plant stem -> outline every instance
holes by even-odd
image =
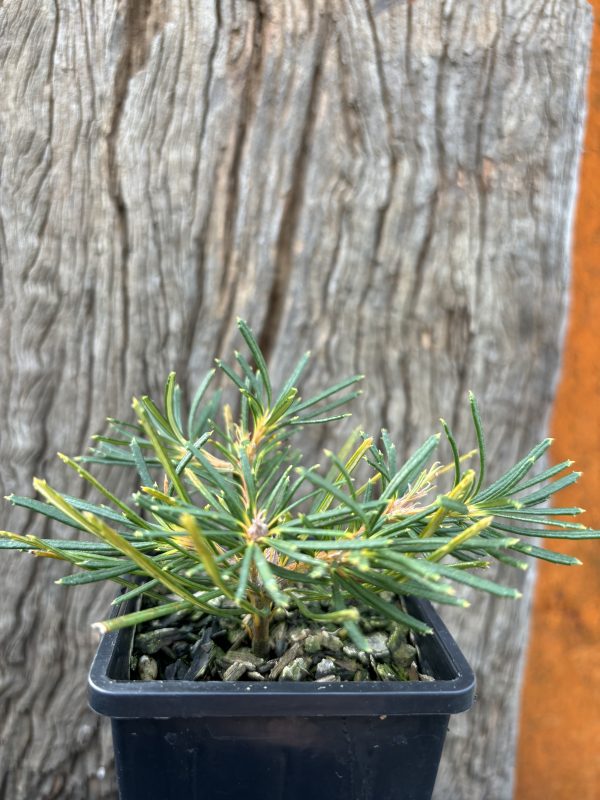
[[[269,649],[269,634],[270,616],[253,615],[252,634],[252,650],[254,654],[260,657],[267,657]]]

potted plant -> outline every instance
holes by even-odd
[[[537,547],[529,537],[593,538],[599,535],[572,520],[581,509],[541,507],[555,492],[578,479],[568,461],[532,475],[532,469],[551,443],[547,438],[493,484],[485,485],[486,457],[480,415],[473,395],[470,401],[478,448],[462,456],[447,423],[441,423],[453,460],[445,467],[432,460],[441,435],[433,435],[403,463],[385,429],[378,442],[356,430],[337,454],[325,450],[328,470],[305,464],[290,439],[305,427],[342,419],[339,408],[355,397],[361,376],[353,376],[305,400],[295,386],[309,358],[306,353],[278,393],[274,391],[264,358],[246,322],[237,320],[251,360],[236,352],[237,369],[217,361],[237,394],[238,412],[209,390],[215,369],[204,378],[185,418],[174,373],[167,379],[162,409],[148,397],[133,400],[135,423],[110,420],[112,435],[98,437],[90,453],[77,459],[59,456],[103,497],[99,504],[68,496],[35,479],[39,499],[11,496],[9,500],[86,535],[83,539],[42,539],[29,534],[0,533],[0,546],[67,561],[77,569],[58,582],[67,586],[110,580],[123,587],[112,616],[95,625],[104,635],[89,675],[92,708],[111,717],[121,798],[284,799],[430,798],[450,714],[469,708],[475,687],[472,672],[429,602],[468,606],[457,589],[467,586],[511,598],[519,595],[482,574],[494,559],[524,568],[523,555],[574,565],[576,559]],[[83,466],[87,461],[136,471],[139,489],[128,503],[114,495]],[[477,455],[478,473],[467,463]]]

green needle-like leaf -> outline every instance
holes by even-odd
[[[265,590],[278,607],[287,608],[289,604],[289,600],[285,593],[280,588],[277,580],[269,564],[259,547],[255,547],[253,551],[254,562],[264,585]]]
[[[305,410],[317,404],[348,387],[364,379],[364,375],[355,375],[346,379],[323,391],[306,401],[301,401],[294,405],[293,410],[295,414]]]
[[[120,508],[126,518],[135,524],[146,528],[146,523],[140,516],[121,501],[105,487],[92,475],[77,462],[63,454],[59,452],[58,456],[61,460],[73,469],[84,479],[88,482],[104,496],[112,502],[116,507]]]
[[[177,474],[176,470],[163,445],[160,441],[152,425],[142,403],[134,399],[133,407],[143,428],[152,444],[158,458],[165,472],[175,489],[180,498],[186,502],[189,502],[189,496],[181,480]]]
[[[427,558],[431,561],[438,561],[455,550],[462,547],[471,539],[487,528],[493,523],[493,516],[488,516],[469,526],[463,531],[452,538],[444,545],[440,547]]]
[[[396,448],[391,439],[387,430],[383,428],[381,432],[382,441],[388,463],[390,474],[395,474],[398,470]]]
[[[190,610],[194,608],[193,604],[183,601],[176,601],[167,603],[154,607],[119,616],[99,622],[94,623],[93,627],[97,629],[100,633],[105,633],[119,630],[125,628],[140,625],[145,622],[160,618],[181,611]]]
[[[453,455],[455,475],[454,480],[454,488],[460,482],[461,476],[460,456],[457,443],[448,425],[444,419],[440,420]]]
[[[195,438],[202,432],[203,419],[199,422],[196,418],[200,404],[216,371],[215,369],[211,369],[207,374],[200,384],[193,398],[189,414],[188,433],[190,440]]]
[[[243,319],[238,318],[237,322],[238,328],[250,350],[262,379],[263,384],[266,392],[267,401],[267,405],[271,406],[272,396],[272,389],[267,366],[261,351],[250,329]]]
[[[131,439],[130,447],[137,471],[143,486],[153,486],[154,482],[150,475],[147,464],[138,441],[135,437]]]
[[[364,588],[353,581],[346,580],[338,574],[338,580],[342,587],[350,594],[354,596],[357,600],[374,609],[386,619],[390,619],[403,625],[406,625],[417,632],[425,634],[432,632],[430,627],[418,619],[401,610],[396,604],[384,601],[379,595]]]
[[[478,444],[479,453],[480,469],[477,484],[473,492],[473,496],[477,496],[484,479],[486,467],[486,452],[482,424],[476,399],[473,393],[469,391],[469,401]]]
[[[241,563],[239,572],[238,585],[235,595],[235,600],[239,605],[247,595],[247,590],[251,566],[253,562],[255,545],[251,542],[246,548]]]
[[[440,436],[439,434],[435,434],[427,439],[391,479],[382,494],[382,498],[389,498],[397,495],[401,495],[405,492],[408,485],[416,476],[420,471],[438,445]]]
[[[365,652],[371,652],[371,648],[367,640],[356,621],[350,620],[344,620],[343,625],[354,644],[361,650]],[[335,609],[339,611],[346,609],[344,602],[343,597],[340,587],[340,583],[334,575],[332,585],[332,595]]]
[[[328,612],[320,613],[311,611],[299,598],[295,597],[294,601],[301,613],[308,619],[318,622],[340,624],[347,622],[356,622],[361,618],[357,608],[347,608]]]
[[[223,594],[233,600],[233,594],[222,578],[218,565],[216,561],[214,552],[209,542],[202,534],[198,526],[194,517],[188,514],[183,514],[180,519],[181,525],[189,534],[193,544],[204,565],[207,574],[215,585],[222,590]]]
[[[6,499],[15,506],[26,508],[65,525],[80,530],[85,530],[85,527],[80,524],[71,517],[57,509],[57,508],[47,503],[43,503],[35,499],[13,495],[9,495]]]
[[[181,429],[181,423],[180,414],[176,406],[176,376],[174,372],[170,372],[165,387],[165,391],[164,404],[168,422],[171,429],[180,442],[185,443],[185,438]]]
[[[101,569],[94,569],[88,572],[82,573],[78,573],[63,577],[55,582],[58,584],[67,586],[82,585],[112,579],[130,574],[132,570],[133,562],[125,563],[118,566]]]
[[[315,472],[301,468],[300,467],[297,471],[300,476],[306,479],[317,487],[323,489],[330,494],[341,503],[351,509],[362,522],[366,525],[368,524],[367,516],[364,512],[359,502],[358,502],[344,492],[335,484],[326,480]]]
[[[491,485],[476,496],[477,502],[480,503],[503,496],[515,489],[521,480],[531,469],[546,451],[552,443],[552,439],[544,439],[540,444],[535,446],[525,458],[521,460],[501,477]]]

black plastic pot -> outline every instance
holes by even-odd
[[[442,622],[428,603],[412,602],[410,608],[433,628],[436,635],[418,638],[422,670],[436,677],[433,682],[366,682],[348,683],[129,681],[129,658],[134,633],[129,629],[104,636],[93,662],[89,679],[89,703],[97,713],[111,717],[117,773],[121,800],[293,800],[430,800],[450,716],[471,707],[475,682],[473,672]]]

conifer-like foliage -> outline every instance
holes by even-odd
[[[255,651],[260,655],[267,647],[270,620],[277,608],[296,607],[307,619],[342,625],[359,648],[369,649],[361,628],[361,611],[367,610],[426,634],[427,627],[404,609],[400,598],[411,595],[442,603],[467,606],[459,591],[465,585],[500,596],[517,597],[519,593],[484,576],[493,559],[525,569],[524,555],[567,565],[579,563],[575,558],[537,547],[530,537],[577,539],[600,536],[572,520],[582,509],[549,507],[552,494],[578,480],[569,460],[538,473],[532,469],[551,443],[547,438],[493,484],[485,483],[486,457],[480,415],[473,395],[469,398],[479,448],[462,456],[447,423],[441,422],[454,459],[447,467],[433,461],[441,434],[431,436],[405,461],[399,461],[393,442],[385,429],[377,441],[356,431],[337,454],[326,451],[327,466],[305,465],[292,440],[305,426],[329,423],[348,415],[337,411],[355,397],[362,376],[353,376],[305,400],[296,387],[310,354],[305,354],[282,387],[274,389],[263,354],[245,321],[237,320],[250,357],[235,352],[236,366],[216,362],[239,393],[239,414],[221,402],[220,390],[211,392],[212,369],[200,386],[185,416],[174,373],[168,376],[161,408],[147,396],[133,401],[136,423],[110,420],[111,436],[97,436],[90,454],[74,459],[60,455],[104,499],[98,504],[63,494],[36,477],[34,485],[42,500],[11,495],[8,500],[85,534],[78,539],[42,539],[32,535],[0,532],[0,546],[68,561],[77,569],[58,583],[73,586],[111,579],[126,588],[114,604],[143,594],[153,602],[147,608],[96,623],[105,632],[187,609],[200,609],[212,615],[235,616],[249,629]],[[127,501],[116,497],[83,466],[87,462],[136,470],[140,489]]]

